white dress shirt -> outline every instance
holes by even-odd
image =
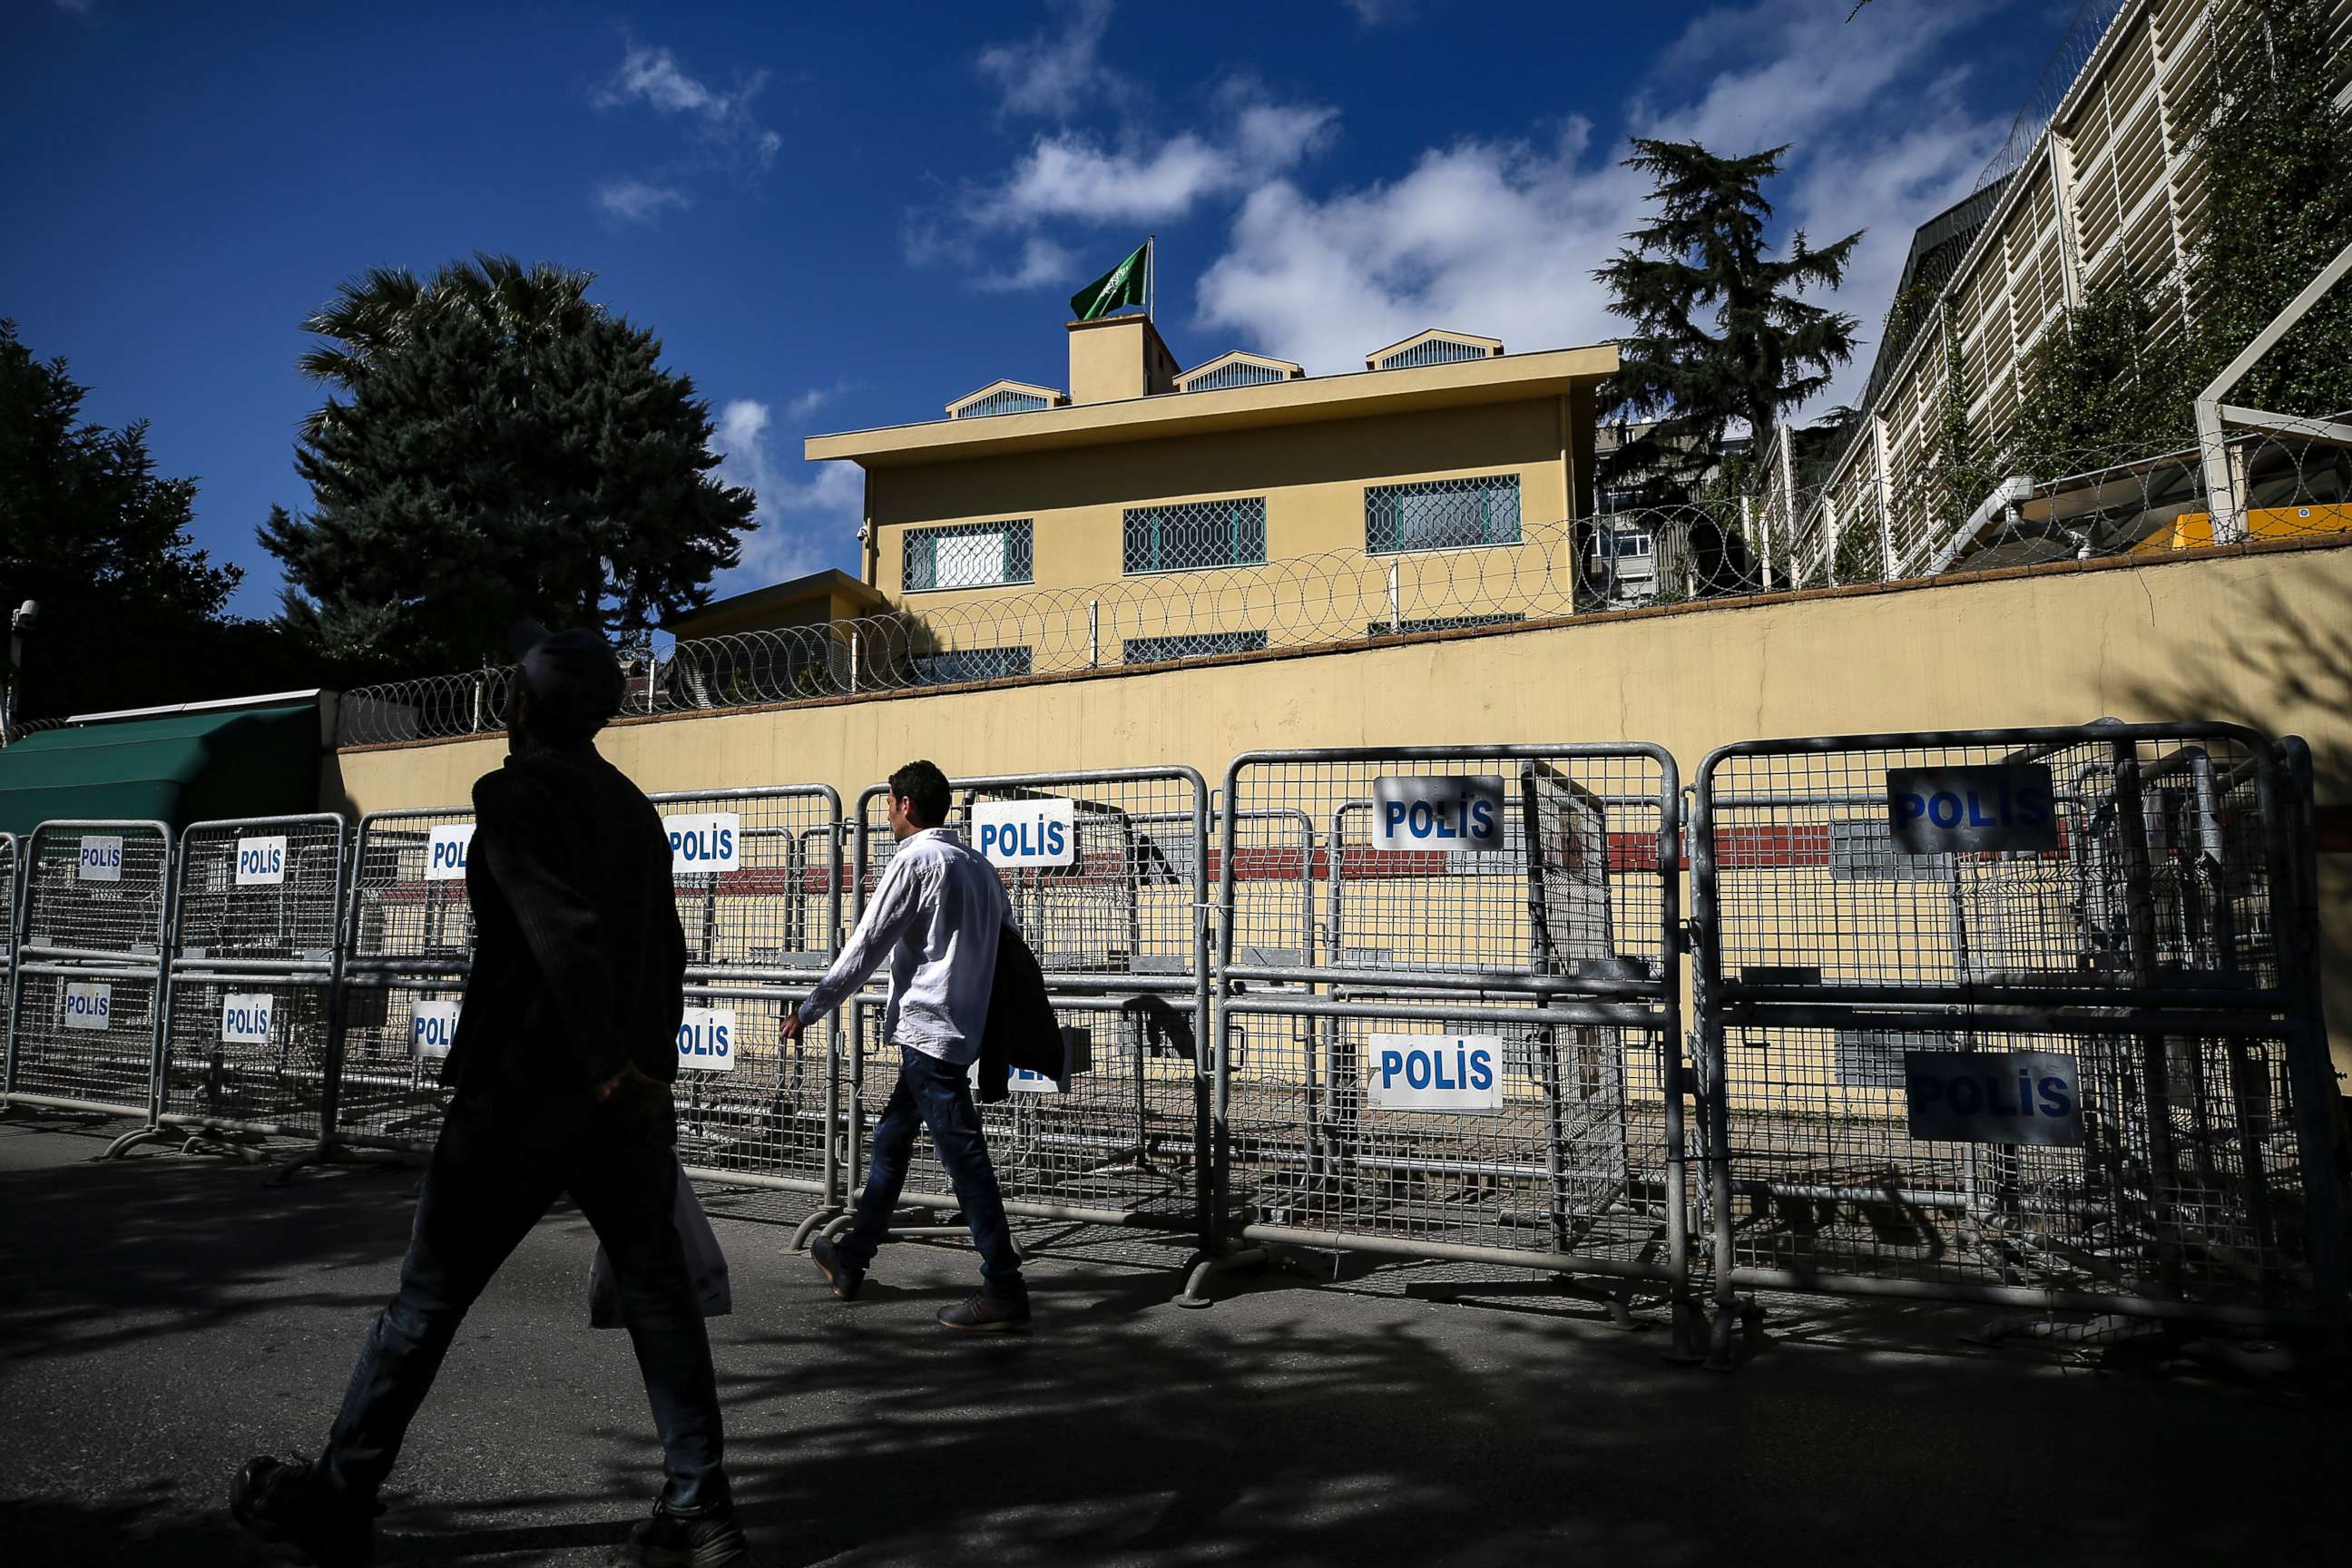
[[[951,1065],[969,1065],[980,1056],[1001,931],[1010,919],[1009,903],[994,868],[946,828],[924,829],[899,842],[847,944],[798,1010],[804,1028],[835,1009],[866,983],[887,953],[891,968],[882,1032],[885,1041],[916,1049]]]

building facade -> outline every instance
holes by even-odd
[[[1297,364],[1237,351],[1183,372],[1147,317],[1129,315],[1069,324],[1069,390],[997,381],[953,405],[935,422],[810,437],[809,460],[856,462],[865,472],[861,574],[906,626],[905,653],[923,684],[1017,676],[1044,668],[1145,663],[1266,648],[1287,608],[1281,594],[1262,591],[1269,570],[1389,582],[1388,604],[1425,604],[1424,578],[1472,574],[1487,624],[1515,619],[1508,582],[1556,580],[1570,563],[1569,521],[1591,511],[1594,387],[1618,365],[1609,346],[1508,355],[1498,341],[1435,330],[1370,353],[1363,373],[1308,378]],[[1363,614],[1365,635],[1436,628],[1383,612],[1375,592]]]

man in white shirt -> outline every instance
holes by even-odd
[[[942,1326],[967,1331],[1003,1331],[1025,1327],[1031,1317],[1026,1289],[970,1086],[969,1068],[981,1053],[1001,931],[1011,918],[1008,902],[994,869],[943,826],[952,804],[949,782],[934,763],[918,760],[888,779],[888,821],[898,847],[847,945],[783,1029],[788,1041],[843,1005],[887,956],[891,973],[881,1035],[899,1051],[898,1079],[874,1132],[871,1167],[849,1230],[835,1243],[819,1237],[811,1255],[840,1300],[854,1300],[885,1234],[906,1177],[918,1128],[927,1126],[980,1250],[983,1285],[981,1293],[938,1314]]]

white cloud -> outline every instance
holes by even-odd
[[[1618,166],[1623,146],[1596,147],[1583,123],[1528,139],[1471,139],[1425,152],[1399,177],[1317,195],[1285,174],[1245,182],[1224,254],[1198,282],[1201,324],[1232,331],[1244,344],[1328,372],[1358,368],[1366,351],[1433,324],[1503,336],[1515,350],[1597,342],[1624,331],[1591,274],[1643,217],[1646,180]],[[1964,75],[1944,58],[1948,39],[1986,9],[1984,2],[1874,5],[1848,30],[1841,8],[1806,0],[1762,0],[1706,13],[1671,45],[1627,110],[1635,134],[1699,142],[1729,155],[1793,141],[1783,177],[1766,187],[1782,222],[1819,245],[1866,226],[1843,289],[1826,299],[1862,320],[1864,338],[1874,338],[1916,225],[1965,195],[2006,128],[2011,104],[1979,114],[1963,102]],[[1867,343],[1823,400],[1851,399],[1867,371]]]
[[[1137,140],[1113,148],[1083,132],[1063,132],[1039,137],[1000,184],[971,194],[961,215],[977,228],[1019,228],[1046,221],[1067,220],[1094,225],[1167,221],[1182,217],[1205,200],[1234,194],[1297,166],[1328,143],[1337,130],[1338,110],[1320,105],[1281,105],[1260,102],[1239,109],[1226,135],[1213,141],[1189,130],[1150,146]]]
[[[711,445],[721,458],[717,473],[724,482],[751,489],[757,498],[754,531],[741,541],[740,564],[715,579],[714,587],[721,593],[740,592],[784,581],[835,564],[855,563],[856,531],[863,509],[862,472],[849,462],[806,465],[807,478],[796,455],[779,455],[772,436],[774,416],[770,404],[749,398],[729,401],[719,412]],[[838,387],[803,392],[785,404],[787,418],[803,418],[839,394]]]
[[[693,205],[686,194],[673,187],[658,186],[634,180],[620,180],[599,185],[593,196],[598,207],[606,216],[617,222],[650,226],[657,222],[662,211],[670,207],[686,208]]]
[[[982,51],[975,63],[981,75],[997,85],[1004,112],[1045,118],[1065,117],[1099,100],[1122,100],[1133,90],[1126,78],[1100,63],[1099,48],[1109,25],[1113,0],[1072,0],[1060,7],[1065,23],[1058,31],[1036,33],[1023,42],[992,45]]]
[[[765,84],[765,72],[755,72],[732,92],[718,91],[685,72],[669,48],[630,46],[620,65],[595,96],[596,106],[607,109],[635,101],[645,103],[662,115],[685,114],[692,119],[702,140],[734,151],[766,166],[781,148],[781,136],[759,123],[749,107]]]
[[[971,283],[974,289],[987,292],[1013,291],[1075,282],[1075,261],[1071,253],[1061,245],[1041,237],[1032,236],[1024,240],[1020,260],[1011,269],[981,275]]]

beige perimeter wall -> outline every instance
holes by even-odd
[[[600,738],[602,751],[648,791],[829,781],[852,806],[857,792],[910,756],[929,756],[953,775],[1188,763],[1218,784],[1225,762],[1247,748],[1396,743],[1653,741],[1669,747],[1690,780],[1708,749],[1737,740],[1794,735],[2131,720],[2225,719],[2307,738],[2318,757],[2323,816],[2338,825],[2352,804],[2352,549],[2339,545],[2196,556],[2146,566],[2040,569],[1927,586],[1831,591],[1744,604],[1622,614],[1530,629],[1421,638],[1340,652],[1246,658],[1138,673],[1112,672],[960,691],[896,694],[711,715],[622,721]],[[329,757],[322,799],[351,812],[465,803],[476,775],[499,764],[503,738],[348,750]],[[2352,853],[2322,853],[2325,980],[2339,1067],[2352,1068]],[[2344,836],[2324,823],[2323,847]]]

